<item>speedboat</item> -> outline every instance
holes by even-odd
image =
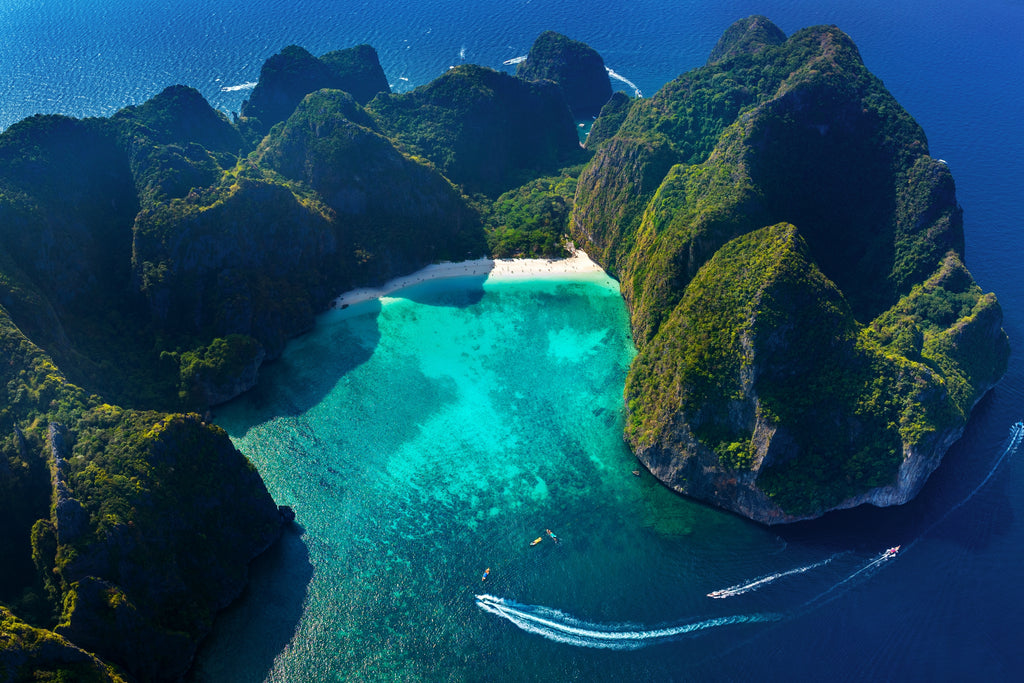
[[[886,550],[885,555],[887,557],[891,557],[896,555],[899,551],[901,547],[899,544]]]

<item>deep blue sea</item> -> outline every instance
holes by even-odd
[[[611,68],[649,95],[680,73],[699,66],[732,20],[759,12],[788,32],[819,23],[836,24],[855,40],[867,65],[926,130],[933,155],[949,162],[964,211],[968,266],[983,288],[998,293],[1014,353],[1007,376],[976,408],[966,431],[916,500],[898,509],[850,511],[793,527],[765,528],[677,497],[646,477],[631,476],[635,461],[621,443],[621,389],[632,346],[615,283],[607,278],[521,283],[453,281],[323,317],[316,331],[294,341],[253,392],[219,412],[218,418],[260,470],[277,501],[295,505],[301,524],[253,566],[251,588],[221,619],[198,659],[193,678],[200,681],[459,680],[1019,680],[1024,677],[1024,500],[1024,447],[1017,453],[1011,425],[1024,418],[1024,282],[1021,265],[1024,236],[1024,0],[838,0],[515,1],[216,0],[1,0],[0,5],[0,128],[36,112],[104,117],[180,82],[198,88],[219,110],[237,111],[266,58],[292,42],[318,54],[364,42],[375,46],[394,91],[409,90],[463,61],[495,67],[526,52],[541,30],[554,29],[597,48]],[[898,543],[904,550],[889,560],[881,552]]]

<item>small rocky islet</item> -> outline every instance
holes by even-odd
[[[254,386],[262,363],[272,361],[341,290],[380,283],[436,261],[510,255],[559,256],[570,238],[620,281],[638,351],[625,388],[627,440],[645,467],[681,492],[767,524],[813,518],[840,507],[899,504],[913,497],[962,431],[973,406],[1006,370],[1008,346],[996,297],[982,292],[965,267],[962,218],[949,168],[929,156],[924,133],[864,65],[852,41],[836,27],[809,27],[789,37],[761,16],[730,26],[704,66],[679,77],[648,99],[613,94],[598,53],[558,33],[543,33],[515,75],[464,64],[407,94],[391,94],[374,50],[365,45],[316,57],[293,45],[265,62],[258,84],[233,121],[212,109],[196,90],[180,85],[105,119],[32,116],[0,134],[0,338],[5,395],[0,410],[0,488],[8,502],[2,540],[10,559],[0,567],[1,681],[48,673],[83,680],[176,680],[185,674],[216,613],[243,590],[248,563],[276,539],[290,516],[272,501],[257,472],[204,411]],[[574,117],[599,112],[586,144],[580,147]]]

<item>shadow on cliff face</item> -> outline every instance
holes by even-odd
[[[313,572],[308,550],[302,537],[303,529],[300,525],[287,526],[278,542],[251,563],[249,581],[241,597],[218,615],[211,633],[201,645],[192,668],[185,679],[190,683],[203,683],[219,681],[265,681],[278,654],[291,642],[303,613],[303,605]]]
[[[376,299],[355,304],[343,310],[331,310],[319,316],[314,330],[290,341],[280,358],[261,367],[257,385],[237,400],[239,406],[232,406],[229,432],[242,435],[252,427],[275,417],[301,415],[320,403],[344,376],[367,361],[373,354],[381,337],[378,319],[383,309],[381,301]],[[487,278],[487,274],[421,282],[391,294],[423,305],[465,308],[478,304],[484,296],[483,285]]]
[[[1014,414],[996,414],[991,391],[976,406],[961,439],[950,448],[937,470],[931,475],[919,494],[906,505],[882,508],[865,505],[849,510],[831,512],[820,519],[772,528],[787,542],[831,546],[837,551],[854,548],[872,553],[900,543],[904,546],[922,539],[941,540],[972,552],[983,550],[1012,526],[1013,513],[1008,478],[999,476],[999,469],[1007,467],[1007,461],[1017,456],[1018,451],[1006,453],[1008,443],[994,439],[989,435],[1000,434],[1019,417]]]

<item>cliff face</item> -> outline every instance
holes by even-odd
[[[1008,347],[995,297],[981,293],[962,264],[962,220],[948,168],[929,157],[923,133],[863,65],[852,41],[833,27],[806,29],[786,40],[760,17],[734,25],[719,44],[708,66],[680,77],[650,99],[635,102],[580,176],[572,222],[573,238],[619,277],[640,352],[627,380],[628,441],[656,475],[678,490],[767,523],[816,517],[828,510],[862,503],[893,504],[912,498],[960,432],[975,402],[1005,371]]]
[[[83,683],[123,683],[125,679],[112,667],[58,635],[51,632],[33,627],[18,618],[5,607],[0,606],[0,633],[5,634],[0,646],[0,682],[9,683],[31,680],[68,680]]]
[[[728,58],[746,54],[756,54],[768,47],[782,45],[786,39],[785,34],[765,17],[758,15],[754,15],[735,22],[730,26],[716,44],[709,55],[708,64],[712,64]]]
[[[190,412],[231,398],[255,384],[261,364],[279,354],[288,338],[308,328],[329,300],[345,289],[373,284],[441,260],[481,256],[487,249],[481,213],[500,216],[486,196],[467,197],[445,175],[490,189],[524,188],[510,204],[553,201],[552,213],[565,222],[574,177],[537,178],[581,154],[569,110],[554,84],[533,84],[477,67],[464,67],[405,97],[389,97],[373,49],[362,46],[316,58],[290,47],[268,63],[242,119],[231,123],[193,89],[177,85],[106,120],[35,116],[0,134],[0,390],[0,492],[12,499],[5,509],[0,598],[33,627],[1,613],[0,678],[50,673],[90,680],[118,680],[111,663],[138,680],[176,680],[185,673],[216,612],[240,594],[249,561],[275,540],[284,521],[255,471],[222,431]],[[361,105],[377,94],[372,111]]]
[[[485,250],[476,215],[469,209],[459,192],[429,165],[404,155],[381,133],[377,123],[346,94],[339,91],[321,91],[307,96],[280,131],[267,139],[256,154],[260,164],[315,191],[330,208],[347,251],[360,253],[360,263],[350,265],[354,272],[358,267],[360,279],[383,280],[437,260],[460,260]]]
[[[100,403],[98,398],[69,383],[47,355],[20,332],[4,310],[0,308],[0,339],[5,355],[0,431],[13,436],[0,440],[5,467],[0,468],[0,489],[14,496],[6,518],[13,542],[5,547],[5,567],[4,601],[36,625],[50,625],[77,647],[56,646],[67,641],[38,628],[31,642],[42,640],[54,646],[36,650],[28,641],[6,652],[12,671],[55,668],[91,672],[96,655],[145,680],[172,680],[185,671],[198,642],[209,629],[214,613],[240,593],[248,562],[277,537],[282,521],[256,472],[219,429],[201,424],[197,416],[129,411]]]
[[[53,455],[54,479],[59,501],[52,522],[57,544],[53,571],[64,589],[63,610],[55,632],[146,680],[177,680],[185,673],[200,639],[211,629],[214,614],[241,594],[248,563],[277,537],[283,521],[255,470],[218,427],[202,424],[197,416],[124,411],[110,406],[100,406],[84,414],[77,425],[74,450],[54,427],[49,440]],[[62,515],[62,506],[76,513]]]
[[[377,97],[367,107],[385,136],[395,140],[402,151],[414,157],[424,157],[449,179],[469,192],[480,192],[495,196],[543,172],[557,170],[561,165],[577,162],[580,150],[575,125],[560,88],[549,82],[527,82],[490,69],[473,65],[463,65],[448,71],[436,80],[409,93]]]
[[[243,102],[240,114],[244,130],[260,138],[275,124],[287,118],[295,109],[304,96],[321,89],[336,89],[346,91],[360,103],[365,104],[380,92],[389,92],[390,88],[373,47],[362,45],[329,53],[318,59],[300,46],[291,45],[267,60],[261,69],[259,80],[249,99]]]
[[[596,115],[612,96],[611,83],[602,58],[598,53],[587,45],[552,31],[545,31],[534,42],[525,61],[518,64],[516,76],[530,81],[549,80],[559,84],[575,117],[582,118]]]

